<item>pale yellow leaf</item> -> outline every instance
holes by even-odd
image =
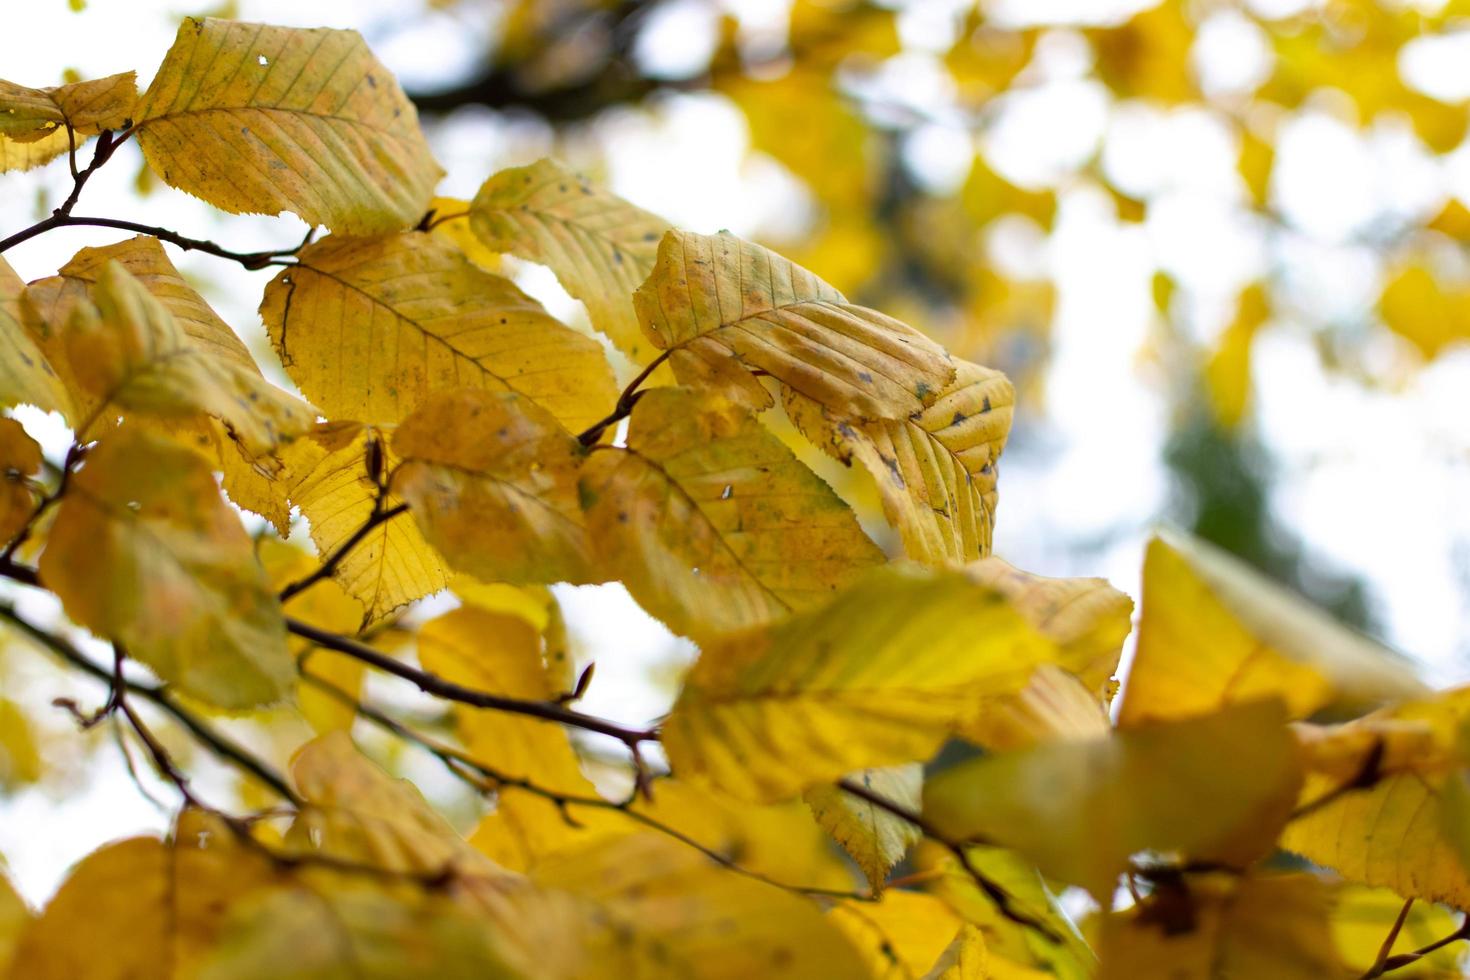
[[[1118,723],[1125,728],[1150,719],[1180,718],[1205,713],[1238,701],[1269,696],[1281,697],[1294,719],[1329,706],[1349,710],[1422,694],[1425,690],[1407,660],[1333,620],[1329,616],[1211,545],[1172,532],[1151,541],[1145,561],[1137,651],[1127,682]]]
[[[1004,597],[953,572],[928,572],[894,565],[870,573],[824,606],[773,625],[707,643],[661,731],[674,774],[752,800],[780,800],[859,769],[925,760],[971,716],[983,695],[1019,689],[1035,665],[1055,656],[1055,649],[1015,612]]]
[[[457,569],[487,580],[519,584],[598,581],[577,495],[577,478],[585,450],[549,413],[529,399],[512,393],[463,389],[433,395],[394,432],[393,452],[404,461],[394,474],[393,491],[410,505],[412,515],[427,540]]]
[[[31,404],[48,411],[58,411],[65,415],[70,411],[70,399],[56,371],[23,325],[20,299],[25,285],[4,258],[0,256],[0,405],[7,407],[19,404]],[[0,155],[4,144],[0,140]]]
[[[710,382],[747,405],[764,406],[770,398],[749,371],[763,371],[815,402],[863,418],[904,419],[932,404],[955,377],[955,368],[942,348],[911,327],[881,313],[848,302],[836,289],[775,253],[725,233],[710,237],[670,230],[661,241],[654,271],[633,297],[646,332],[660,349],[672,351],[671,365],[685,383]]]
[[[812,787],[804,795],[817,821],[851,856],[867,879],[874,894],[882,891],[889,872],[922,835],[917,827],[868,801],[850,794],[834,785]],[[922,802],[922,765],[910,764],[853,773],[848,778],[912,812],[918,812]]]
[[[137,96],[136,73],[131,71],[102,78],[41,89],[31,88],[0,80],[0,137],[23,143],[33,143],[69,126],[79,136],[96,135],[102,131],[122,129],[132,117]]]
[[[311,225],[324,225],[336,233],[369,234],[414,226],[424,213],[441,173],[418,126],[416,111],[356,31],[275,27],[223,20],[186,18],[154,79],[136,108],[137,138],[150,167],[168,183],[231,213],[295,213]]]
[[[0,173],[27,171],[43,165],[68,152],[73,143],[63,127],[53,131],[43,138],[33,142],[20,142],[0,137]]]
[[[368,468],[374,455],[380,460],[380,473],[387,474],[396,463],[383,433],[372,427],[348,422],[323,424],[286,448],[284,480],[290,497],[310,524],[310,534],[323,558],[335,554],[370,518],[380,490]],[[378,525],[351,550],[332,572],[336,581],[364,607],[363,629],[408,603],[446,587],[450,573],[437,553],[427,544],[412,517],[401,515]],[[384,502],[385,510],[403,502],[390,494]]]
[[[593,922],[598,932],[613,932],[632,970],[586,970],[574,976],[697,976],[704,980],[734,980],[770,976],[799,980],[865,976],[861,960],[855,949],[810,900],[730,872],[686,846],[661,835],[646,832],[572,852],[541,864],[533,877],[539,886],[571,893],[593,903],[601,915]]]
[[[992,751],[1013,750],[1052,741],[1075,741],[1107,736],[1111,726],[1106,705],[1095,689],[1090,689],[1075,675],[1054,664],[1042,664],[1034,671],[1024,687],[1017,693],[989,699],[961,732],[964,737]]]
[[[1101,739],[1055,743],[979,758],[930,777],[925,788],[925,815],[944,834],[965,840],[973,836],[1020,851],[1049,877],[1087,888],[1102,903],[1110,902],[1117,879],[1132,855],[1145,849],[1181,853],[1188,858],[1244,866],[1269,851],[1296,801],[1301,775],[1282,707],[1276,701],[1251,701],[1203,717],[1146,726]],[[1201,763],[1229,759],[1229,767]]]
[[[1004,594],[1027,621],[1058,645],[1061,653],[1057,664],[1076,676],[1091,690],[1103,690],[1116,671],[1124,642],[1131,629],[1132,600],[1102,578],[1052,578],[1020,570],[1000,558],[992,557],[970,563],[964,568],[969,578]]]
[[[38,498],[31,481],[41,472],[43,460],[40,446],[27,434],[21,423],[9,418],[0,418],[0,540],[9,541],[27,524],[35,511]]]
[[[39,780],[43,772],[43,764],[34,726],[18,704],[7,698],[0,697],[0,790],[8,792]]]
[[[471,205],[471,227],[486,247],[550,267],[570,294],[585,303],[593,326],[608,336],[635,364],[647,364],[654,350],[639,325],[631,295],[653,270],[660,239],[669,226],[667,221],[590,184],[586,178],[547,158],[527,166],[507,169],[494,175],[482,186]]]
[[[281,882],[283,877],[264,855],[242,845],[216,817],[193,810],[183,811],[169,840],[139,837],[110,844],[87,856],[74,870],[20,940],[9,976],[10,980],[132,980],[143,977],[170,980],[190,978],[226,929],[229,913],[237,901]]]
[[[840,408],[827,408],[787,387],[784,392],[786,410],[805,435],[839,460],[860,462],[876,482],[887,519],[898,529],[908,557],[930,564],[965,562],[989,555],[997,501],[998,460],[1009,432],[1015,391],[1002,373],[957,359],[957,377],[928,408],[908,418],[865,421],[850,417]]]
[[[226,504],[206,464],[196,454],[152,434],[123,428],[107,434],[69,483],[40,562],[41,579],[60,599],[71,620],[122,644],[126,651],[187,693],[224,708],[242,708],[280,700],[295,681],[280,608],[235,511]]]
[[[392,776],[362,755],[345,732],[337,731],[320,736],[302,747],[294,757],[291,769],[293,779],[306,803],[284,838],[288,849],[304,854],[321,854],[394,872],[433,874],[446,873],[493,876],[502,872],[471,847],[424,798],[413,782]]]
[[[761,424],[732,405],[709,401],[685,389],[653,389],[637,401],[624,448],[597,447],[584,465],[581,489],[588,529],[601,562],[626,585],[636,600],[677,633],[702,638],[762,624],[822,602],[864,570],[883,561],[881,552],[864,534],[850,508]]]
[[[871,976],[877,980],[919,980],[927,975],[966,923],[940,899],[930,894],[890,889],[879,902],[842,901],[833,907],[828,917],[864,955]]]
[[[1287,826],[1280,845],[1351,880],[1395,890],[1399,895],[1464,907],[1470,904],[1470,876],[1457,845],[1462,832],[1447,801],[1447,777],[1460,778],[1453,770],[1465,762],[1458,746],[1461,727],[1470,716],[1470,688],[1459,688],[1427,700],[1406,703],[1345,724],[1324,729],[1301,728],[1302,756],[1309,773],[1299,801],[1304,811]]]
[[[575,432],[610,412],[618,393],[601,345],[561,324],[509,280],[482,270],[440,238],[417,231],[371,238],[328,237],[301,250],[297,264],[282,272],[267,286],[260,312],[288,374],[333,418],[386,424],[399,422],[435,391],[457,387],[516,392],[537,403]]]

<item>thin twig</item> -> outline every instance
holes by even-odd
[[[305,243],[290,248],[255,252],[237,252],[223,247],[212,241],[192,238],[159,226],[148,225],[128,220],[96,216],[72,216],[68,214],[54,214],[50,217],[0,243],[1,252],[42,232],[63,227],[100,227],[129,231],[154,237],[188,251],[198,251],[236,262],[250,270],[292,264],[281,260],[296,254]]]
[[[152,703],[172,717],[215,754],[256,778],[294,806],[301,806],[301,800],[284,778],[247,750],[210,726],[176,701],[166,689],[125,679],[124,686],[128,694],[139,696]],[[11,605],[0,603],[0,618],[7,621],[71,665],[99,680],[110,685],[114,682],[114,673],[90,660],[65,639],[39,627],[18,615]]]
[[[1409,897],[1401,908],[1387,935],[1381,944],[1372,965],[1364,976],[1369,978],[1380,976],[1404,925],[1415,900]]]
[[[1018,924],[1032,929],[1054,943],[1061,943],[1061,938],[1046,924],[1015,907],[1014,899],[1006,889],[990,879],[974,865],[968,852],[968,842],[958,841],[944,834],[920,814],[851,779],[844,778],[837,783],[839,788],[908,823],[927,837],[944,847],[957,859],[964,870],[991,900],[1003,916]]]
[[[39,521],[49,509],[58,503],[65,494],[73,468],[85,455],[87,446],[74,441],[69,448],[60,471],[56,488],[42,498],[20,530],[0,554],[0,560],[9,562],[21,547],[32,535]]]
[[[670,355],[673,350],[665,350],[645,367],[627,386],[620,396],[612,412],[605,418],[594,424],[577,437],[583,447],[591,447],[598,442],[607,428],[614,425],[631,414],[633,408],[641,394],[639,388]]]
[[[1413,964],[1424,957],[1446,946],[1458,941],[1470,939],[1470,914],[1465,919],[1457,929],[1449,935],[1410,952],[1389,956],[1380,963],[1376,963],[1368,972],[1364,974],[1362,980],[1369,980]],[[1405,911],[1401,913],[1401,917],[1406,913],[1407,905]]]

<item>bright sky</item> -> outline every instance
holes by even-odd
[[[1143,545],[1169,490],[1158,457],[1169,426],[1158,393],[1161,379],[1142,354],[1156,323],[1149,282],[1157,264],[1191,284],[1190,327],[1206,337],[1222,326],[1235,292],[1276,256],[1290,261],[1297,306],[1359,319],[1379,289],[1352,237],[1382,210],[1434,208],[1448,190],[1470,198],[1470,152],[1462,148],[1448,169],[1437,167],[1391,126],[1364,138],[1323,112],[1294,121],[1279,147],[1278,204],[1321,241],[1274,238],[1241,221],[1231,206],[1241,193],[1229,131],[1203,111],[1110,110],[1100,89],[1083,78],[1083,47],[1077,35],[1058,30],[1043,40],[1039,83],[1007,102],[985,146],[999,169],[1018,181],[1044,180],[1104,146],[1103,164],[1123,188],[1157,194],[1145,225],[1119,225],[1111,201],[1087,185],[1065,190],[1055,230],[1048,240],[1019,225],[997,235],[997,253],[1006,263],[1056,277],[1061,292],[1045,411],[1025,420],[1035,434],[1028,451],[1006,455],[995,551],[1022,567],[1052,575],[1104,575],[1135,596]],[[1262,335],[1254,358],[1261,429],[1283,470],[1275,505],[1318,555],[1369,579],[1390,641],[1423,660],[1436,683],[1470,678],[1465,597],[1470,591],[1470,472],[1465,423],[1470,416],[1470,350],[1449,354],[1392,392],[1375,393],[1323,373],[1305,328],[1286,322]],[[746,160],[748,142],[739,113],[714,97],[684,97],[653,114],[629,112],[597,130],[590,149],[607,156],[612,189],[690,229],[754,235],[781,231],[806,204],[801,187],[772,160]],[[137,67],[144,86],[173,38],[179,0],[94,0],[80,19],[58,0],[17,3],[0,41],[4,77],[29,85],[55,84],[66,66],[89,78]],[[101,751],[55,798],[25,789],[0,803],[0,846],[23,893],[38,902],[50,893],[71,862],[112,836],[164,826],[165,817],[139,794],[111,751]],[[431,12],[411,32],[396,31],[403,0],[241,0],[240,17],[289,25],[357,27],[400,78],[420,85],[460,74],[488,34],[487,19]],[[586,708],[637,721],[663,706],[648,671],[688,651],[614,587],[559,590],[585,657],[604,661]],[[131,192],[139,158],[131,147],[90,183],[78,212],[130,217],[245,249],[292,245],[303,231],[294,219],[222,218],[195,200],[163,187],[144,201]],[[468,197],[487,174],[552,151],[547,130],[466,112],[429,132],[448,177],[443,192]],[[206,256],[172,253],[268,366],[274,363],[254,306],[267,278]],[[1207,29],[1206,79],[1225,88],[1246,84],[1261,70],[1261,40],[1243,20],[1222,14]],[[938,113],[907,148],[928,182],[941,188],[963,179],[976,139]],[[65,166],[4,178],[0,232],[23,228],[65,193]],[[673,3],[643,54],[673,72],[712,29],[699,4]],[[63,230],[6,254],[25,279],[49,275],[79,247],[118,240],[102,231]],[[942,105],[948,93],[930,57],[921,49],[892,63],[884,81],[904,97]],[[904,37],[920,48],[944,35],[949,0],[925,0],[904,17]],[[1467,86],[1463,48],[1415,58],[1425,88]],[[95,689],[58,689],[57,674],[36,664],[7,695],[38,705],[61,693],[94,699]],[[548,273],[532,269],[525,285],[565,319],[581,315]],[[67,442],[60,425],[30,412],[22,420],[53,451]],[[1391,340],[1375,333],[1366,340],[1373,363],[1397,364]],[[731,2],[752,19],[780,17],[780,1]],[[61,743],[77,738],[59,712],[46,719]]]

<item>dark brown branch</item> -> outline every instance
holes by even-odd
[[[283,258],[295,255],[303,245],[299,245],[286,249],[244,253],[230,250],[211,241],[191,238],[165,228],[121,219],[87,216],[73,216],[59,212],[0,243],[0,252],[49,230],[64,227],[100,227],[129,231],[154,237],[188,251],[198,251],[236,262],[252,270],[274,265],[290,265]]]
[[[947,849],[958,861],[967,874],[992,901],[1003,916],[1017,924],[1034,930],[1054,943],[1061,943],[1061,938],[1047,924],[1016,908],[1014,899],[1007,890],[987,877],[973,864],[966,847],[976,842],[958,841],[942,833],[923,816],[851,779],[842,779],[837,784],[840,789],[910,824],[924,835]]]
[[[127,693],[144,698],[168,714],[215,754],[253,776],[295,807],[301,805],[300,799],[284,778],[247,750],[214,729],[176,701],[166,689],[125,679],[123,683]],[[25,620],[10,605],[0,603],[0,619],[4,619],[72,666],[111,686],[116,682],[114,672],[94,663],[66,640]]]
[[[658,733],[653,729],[632,728],[567,708],[557,703],[512,698],[467,688],[428,672],[409,666],[359,641],[311,625],[291,617],[286,617],[286,626],[291,633],[410,682],[426,693],[447,700],[472,706],[527,716],[613,737],[635,752],[639,743],[657,741]]]

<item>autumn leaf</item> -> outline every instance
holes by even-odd
[[[56,372],[23,325],[21,306],[21,296],[25,286],[8,263],[0,257],[0,403],[7,407],[22,404],[32,404],[44,410],[69,414],[70,399],[65,387]]]
[[[908,557],[930,564],[962,562],[984,557],[990,552],[997,500],[998,461],[1010,428],[1014,391],[1002,373],[958,360],[956,378],[928,408],[908,418],[865,421],[825,407],[790,388],[785,389],[785,409],[807,437],[843,462],[858,461],[875,479],[888,521],[898,528]]]
[[[79,138],[98,134],[102,131],[122,129],[132,117],[137,96],[136,73],[131,71],[98,79],[39,89],[0,80],[0,137],[25,144],[33,144],[69,127]]]
[[[675,775],[755,801],[777,801],[854,771],[924,759],[969,718],[980,696],[1018,688],[1035,665],[1054,655],[1054,648],[1022,620],[1002,596],[955,573],[929,573],[890,566],[869,574],[824,606],[770,626],[707,643],[663,727],[663,743]]]
[[[515,394],[464,389],[434,395],[399,427],[393,437],[394,453],[403,460],[393,476],[393,491],[408,503],[427,540],[457,569],[490,581],[529,584],[565,581],[584,584],[598,580],[577,497],[577,478],[585,450],[536,402]]]
[[[266,381],[257,370],[247,369],[233,359],[213,355],[187,337],[168,309],[119,263],[110,263],[101,273],[92,290],[93,304],[79,304],[73,313],[64,337],[70,365],[79,384],[97,400],[91,419],[96,420],[107,405],[166,416],[206,413],[224,422],[245,450],[259,456],[307,430],[315,420],[315,409]]]
[[[1254,700],[1198,719],[1148,725],[1104,739],[1055,743],[979,758],[932,776],[926,784],[924,814],[944,833],[960,840],[975,837],[1020,851],[1049,877],[1085,887],[1101,903],[1107,902],[1130,857],[1140,851],[1181,852],[1190,858],[1241,867],[1268,852],[1294,804],[1302,775],[1280,703]],[[1231,768],[1200,767],[1198,759],[1230,757]]]
[[[879,902],[844,901],[834,906],[828,916],[848,937],[864,956],[871,976],[880,980],[918,980],[927,976],[966,923],[935,895],[903,890],[889,890]]]
[[[138,142],[150,167],[168,183],[231,213],[296,214],[311,225],[324,225],[334,232],[363,235],[410,227],[421,218],[441,173],[418,126],[415,109],[355,31],[274,27],[223,20],[186,18],[151,85],[138,101],[134,119]]]
[[[78,977],[118,980],[148,976],[170,980],[192,976],[227,929],[229,915],[236,902],[256,892],[267,890],[284,880],[266,856],[237,841],[217,817],[194,810],[182,811],[169,838],[136,837],[110,844],[87,856],[72,872],[38,918],[21,935],[9,975],[14,980],[74,980]],[[89,942],[76,942],[79,935],[89,936]]]
[[[634,409],[625,447],[598,447],[582,468],[581,495],[591,538],[601,566],[623,581],[637,601],[677,632],[701,638],[770,622],[789,612],[812,608],[883,558],[844,502],[769,432],[738,408],[700,397],[685,389],[654,389],[639,399]]]
[[[852,304],[829,284],[768,250],[725,233],[711,237],[670,230],[661,241],[654,271],[633,296],[644,330],[659,349],[672,352],[670,362],[682,383],[711,386],[751,407],[764,407],[771,400],[751,372],[765,372],[811,400],[863,418],[903,419],[931,405],[955,377],[955,369],[944,351],[913,328],[875,311]]]
[[[462,387],[517,392],[546,409],[574,432],[602,418],[617,396],[612,374],[599,344],[559,323],[509,280],[482,270],[438,237],[413,232],[369,238],[328,237],[301,250],[294,265],[280,273],[267,287],[260,311],[288,374],[333,418],[388,424],[402,421],[434,391]]]
[[[554,160],[542,159],[528,166],[505,169],[485,181],[470,206],[470,224],[484,246],[550,267],[570,294],[585,303],[593,326],[609,337],[635,364],[646,364],[652,357],[651,345],[640,327],[630,296],[653,270],[660,239],[668,228],[668,222],[601,189]]]
[[[813,787],[803,795],[818,822],[851,856],[867,879],[874,893],[880,893],[891,870],[922,835],[912,823],[878,807],[870,801],[852,795],[834,785]],[[920,810],[922,798],[922,766],[913,763],[882,769],[869,769],[846,777],[915,814]]]
[[[41,471],[43,460],[40,447],[27,433],[20,423],[8,418],[0,418],[0,539],[10,541],[26,526],[36,508],[37,500],[33,480]]]
[[[1330,705],[1348,710],[1421,694],[1424,690],[1407,661],[1358,634],[1209,545],[1171,532],[1150,541],[1145,562],[1138,647],[1118,720],[1124,728],[1151,719],[1182,718],[1253,698],[1272,696],[1282,699],[1292,717],[1301,718]]]
[[[0,976],[10,976],[9,966],[18,940],[32,918],[32,913],[21,898],[16,893],[8,878],[4,873],[0,871]],[[1,869],[4,861],[0,861]]]
[[[277,701],[288,693],[294,677],[279,606],[236,513],[224,502],[208,468],[192,453],[148,433],[124,428],[106,436],[71,482],[72,490],[61,504],[40,563],[41,580],[56,593],[72,620],[123,645],[127,652],[188,693],[223,708],[237,709]]]
[[[398,465],[384,432],[354,422],[324,423],[289,446],[284,454],[285,470],[281,478],[290,499],[309,521],[311,537],[324,561],[340,552],[372,517],[377,500],[382,496],[382,513],[402,505],[402,501],[381,489],[378,481]],[[362,628],[378,622],[406,604],[446,587],[451,574],[440,556],[428,545],[414,520],[401,516],[376,524],[344,555],[332,571],[333,578],[364,608]]]

